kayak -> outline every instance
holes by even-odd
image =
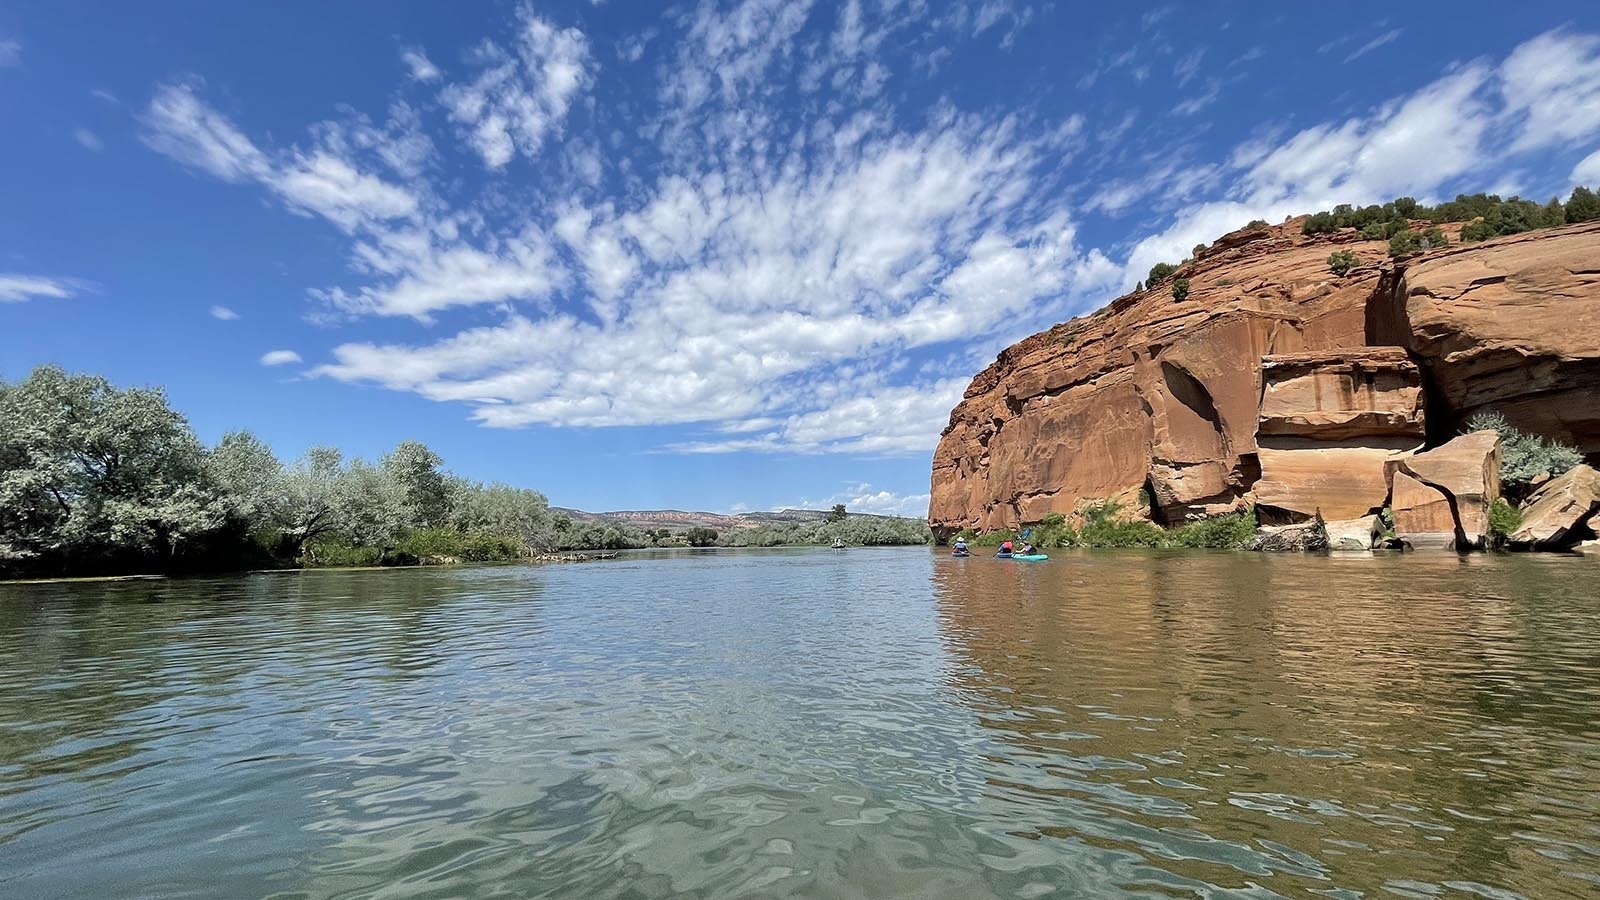
[[[963,558],[971,556],[970,552],[952,552],[951,556],[957,558]]]
[[[1049,559],[1048,555],[1040,553],[1026,555],[1014,554],[1009,558],[1019,561],[1043,561]]]
[[[995,558],[1002,559],[1009,559],[1013,558],[1013,554],[1005,552],[1000,552],[995,554]]]

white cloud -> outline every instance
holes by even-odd
[[[75,296],[89,289],[89,284],[78,279],[10,273],[0,273],[0,303],[22,302],[34,298],[48,298],[63,299]]]
[[[1369,116],[1311,126],[1275,143],[1241,146],[1233,156],[1231,199],[1209,201],[1181,211],[1170,228],[1139,241],[1130,255],[1125,281],[1139,279],[1154,262],[1183,259],[1196,243],[1209,242],[1255,218],[1271,221],[1344,202],[1360,204],[1383,201],[1403,194],[1424,194],[1455,178],[1481,169],[1491,158],[1486,144],[1496,112],[1483,95],[1494,73],[1484,65],[1470,65],[1444,77],[1408,97],[1380,107]]]
[[[214,318],[223,321],[231,321],[239,319],[240,315],[229,307],[218,305],[214,305],[209,309],[209,314]]]
[[[424,82],[434,81],[441,77],[442,73],[428,58],[422,49],[417,47],[407,47],[402,50],[401,57],[407,68],[411,78],[415,81]]]
[[[1220,82],[1214,80],[1209,82],[1205,91],[1197,96],[1189,98],[1177,104],[1173,109],[1173,113],[1180,116],[1191,116],[1197,114],[1216,101],[1220,94]]]
[[[552,228],[579,265],[559,271],[570,280],[564,292],[587,298],[585,311],[557,310],[536,318],[525,313],[427,345],[349,343],[318,373],[471,404],[479,421],[504,428],[531,424],[604,425],[721,422],[782,413],[783,426],[738,441],[741,448],[876,453],[928,449],[938,433],[924,414],[949,400],[949,385],[890,386],[879,377],[845,409],[857,423],[869,416],[874,433],[830,434],[825,427],[842,405],[824,399],[841,365],[921,346],[988,334],[1002,326],[1014,334],[1057,311],[1036,305],[1075,284],[1097,287],[1112,267],[1101,255],[1081,253],[1065,215],[1043,206],[1026,189],[1034,172],[1054,163],[1059,146],[1020,139],[1015,129],[972,118],[950,118],[921,133],[879,133],[870,123],[842,143],[834,133],[818,137],[804,170],[756,157],[742,170],[665,177],[641,201],[626,208],[570,206]],[[891,428],[869,404],[881,401],[916,415]],[[459,297],[468,278],[453,275],[434,280],[442,297]],[[559,264],[543,255],[514,269],[521,275]],[[394,309],[401,301],[382,297],[367,306]]]
[[[1403,29],[1397,28],[1383,33],[1369,41],[1345,57],[1343,63],[1349,63],[1367,54],[1398,39],[1403,34]]]
[[[1600,131],[1600,36],[1557,31],[1546,32],[1518,46],[1499,69],[1500,81],[1506,116],[1516,123],[1517,135],[1510,148],[1513,153],[1569,143]]]
[[[292,350],[281,349],[267,352],[260,359],[260,364],[266,366],[276,366],[299,363],[303,361],[298,353]]]
[[[699,441],[674,445],[668,449],[690,453],[768,452],[797,453],[843,453],[894,456],[927,452],[932,448],[968,382],[965,376],[922,386],[883,387],[874,392],[836,399],[826,407],[787,417],[770,430],[752,437]]]
[[[1148,31],[1154,27],[1177,10],[1176,5],[1168,5],[1145,12],[1141,18],[1141,28]]]
[[[76,128],[73,133],[74,140],[82,146],[89,150],[99,152],[103,147],[103,142],[95,133],[85,128]]]
[[[148,127],[144,140],[150,147],[185,164],[227,181],[236,182],[250,179],[269,180],[273,167],[264,154],[225,117],[206,106],[199,100],[192,85],[179,84],[164,87],[157,92],[145,114],[145,122]]]
[[[351,152],[336,129],[325,129],[327,146],[271,155],[258,147],[227,118],[200,101],[192,85],[169,85],[159,89],[144,116],[147,145],[171,157],[227,181],[257,181],[270,189],[292,210],[325,218],[346,232],[383,228],[392,220],[415,217],[422,200],[408,189],[359,170],[345,154]]]
[[[120,105],[121,102],[117,95],[107,90],[98,88],[90,90],[90,95],[104,102],[114,105]]]
[[[386,182],[376,176],[358,171],[347,160],[323,151],[297,155],[274,175],[273,186],[292,208],[323,216],[346,231],[353,231],[365,222],[410,217],[418,211],[420,200],[406,189]]]
[[[1183,57],[1174,65],[1173,74],[1178,80],[1179,88],[1183,87],[1199,73],[1200,66],[1206,52],[1206,47],[1197,47]]]
[[[1181,259],[1195,243],[1209,241],[1255,217],[1270,221],[1343,203],[1370,204],[1402,195],[1424,197],[1470,178],[1480,190],[1486,181],[1501,187],[1513,187],[1518,155],[1554,146],[1572,146],[1600,134],[1600,37],[1557,30],[1542,34],[1516,47],[1498,67],[1482,60],[1462,65],[1417,91],[1376,108],[1366,115],[1310,126],[1292,134],[1247,143],[1238,147],[1229,163],[1227,197],[1183,209],[1168,228],[1139,242],[1130,255],[1125,280],[1140,278],[1153,262]],[[1600,161],[1591,155],[1572,174],[1600,177]]]
[[[847,489],[822,500],[804,499],[780,508],[815,509],[828,509],[837,504],[844,504],[848,513],[922,518],[926,517],[931,497],[930,493],[912,494],[903,494],[881,489],[865,482],[847,485]]]
[[[462,405],[488,427],[693,426],[666,451],[910,455],[929,451],[973,368],[966,348],[992,349],[1084,309],[1158,260],[1172,260],[1249,220],[1436,188],[1483,171],[1513,137],[1495,126],[1512,114],[1531,122],[1551,95],[1582,96],[1582,83],[1566,77],[1539,92],[1534,75],[1480,61],[1456,68],[1423,89],[1353,117],[1260,136],[1223,162],[1207,163],[1182,146],[1151,158],[1152,173],[1102,178],[1089,207],[1116,214],[1156,191],[1184,211],[1118,262],[1081,245],[1063,174],[1088,132],[1081,118],[1055,123],[937,104],[916,120],[899,115],[870,70],[894,40],[972,32],[977,4],[940,18],[928,4],[846,3],[835,11],[770,0],[704,3],[671,18],[679,33],[661,37],[657,110],[586,94],[597,73],[587,36],[520,12],[514,40],[481,44],[462,80],[438,79],[444,114],[489,171],[464,180],[436,155],[420,123],[427,106],[395,100],[382,124],[355,113],[315,126],[303,146],[258,144],[185,84],[161,89],[145,115],[150,145],[202,173],[256,186],[289,210],[330,223],[349,247],[348,277],[310,288],[311,300],[331,320],[355,329],[365,316],[405,316],[439,329],[427,334],[402,321],[348,336],[311,373]],[[1134,109],[1093,132],[1113,146],[1136,124]],[[1514,103],[1498,99],[1505,84],[1528,88]],[[540,159],[507,175],[515,158]]]
[[[17,67],[21,66],[21,43],[13,39],[0,39],[0,68]]]
[[[733,103],[741,97],[758,91],[769,67],[778,58],[792,53],[796,44],[795,37],[811,14],[812,0],[744,0],[727,10],[703,1],[686,20],[687,34],[674,60],[663,70],[662,97],[685,112],[692,111],[716,96]]]
[[[1600,150],[1596,150],[1577,164],[1569,178],[1573,186],[1600,186]]]
[[[439,94],[452,120],[462,127],[465,137],[491,170],[504,168],[518,152],[531,159],[537,156],[547,137],[557,136],[576,94],[592,80],[592,60],[587,39],[577,28],[557,28],[525,7],[519,11],[519,34],[511,53],[488,41],[476,50],[482,70],[473,82],[447,85]]]

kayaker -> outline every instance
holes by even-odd
[[[1019,555],[1027,556],[1036,554],[1036,549],[1031,543],[1025,542]]]
[[[1001,554],[1013,554],[1013,543],[1009,540],[1004,540],[1000,546],[998,552]]]
[[[953,552],[959,554],[967,554],[969,550],[968,546],[964,540],[958,538],[953,545]]]

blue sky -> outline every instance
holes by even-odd
[[[871,0],[834,4],[760,0],[666,4],[598,3],[50,3],[0,6],[0,368],[11,379],[46,361],[166,389],[206,440],[245,426],[289,459],[320,442],[371,458],[407,437],[430,443],[457,472],[542,489],[558,504],[594,509],[667,506],[730,510],[844,502],[861,511],[925,512],[931,448],[967,381],[1009,342],[1106,302],[1149,268],[1248,221],[1409,194],[1428,199],[1484,189],[1544,198],[1600,179],[1600,12],[1592,3],[1155,5]]]

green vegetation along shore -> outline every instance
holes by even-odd
[[[404,441],[376,463],[346,458],[337,448],[317,447],[286,465],[258,438],[246,431],[231,432],[207,448],[159,389],[118,388],[103,378],[44,365],[20,382],[0,382],[0,578],[216,572],[304,566],[365,566],[539,558],[574,551],[683,546],[774,546],[792,544],[920,544],[932,539],[925,522],[848,514],[840,507],[821,521],[776,524],[718,532],[705,528],[641,530],[620,522],[580,521],[549,508],[546,497],[536,490],[469,480],[444,470],[441,458],[420,442]]]

